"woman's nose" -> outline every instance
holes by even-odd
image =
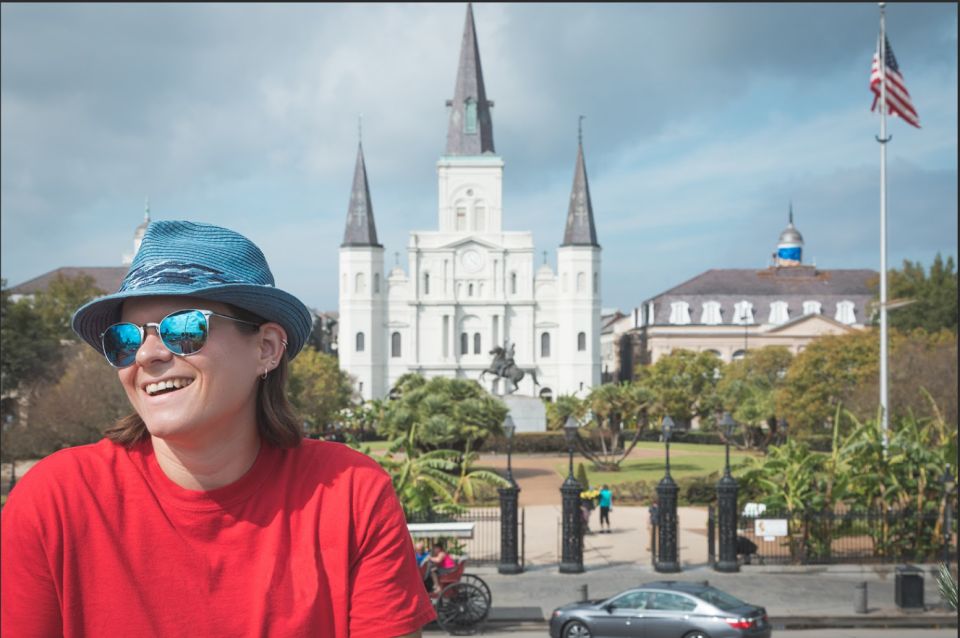
[[[145,330],[144,342],[138,350],[136,357],[137,363],[142,366],[150,365],[150,363],[167,361],[174,355],[162,342],[155,329],[148,326]]]

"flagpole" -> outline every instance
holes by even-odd
[[[883,454],[887,455],[888,441],[888,358],[887,345],[888,341],[887,310],[887,227],[886,204],[886,146],[891,138],[887,136],[886,125],[887,108],[885,14],[885,3],[880,1],[880,24],[879,61],[881,94],[880,101],[880,136],[876,138],[880,146],[880,161],[881,165],[880,180],[880,295],[880,402]]]

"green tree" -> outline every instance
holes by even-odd
[[[573,395],[559,395],[555,401],[546,403],[547,430],[559,430],[563,428],[566,422],[568,417],[572,416],[579,421],[583,418],[586,413],[587,409],[585,402]]]
[[[653,423],[657,425],[667,414],[680,424],[689,424],[694,417],[704,418],[712,415],[718,408],[715,386],[722,373],[723,363],[716,355],[708,351],[698,352],[680,349],[658,359],[652,366],[638,366],[635,382],[651,391],[654,398],[648,411]]]
[[[879,349],[878,337],[874,330],[864,330],[844,335],[832,335],[821,337],[813,341],[793,359],[787,371],[784,383],[776,395],[776,412],[788,418],[791,435],[823,432],[828,427],[839,405],[861,384],[877,382]]]
[[[638,383],[623,383],[621,384],[604,384],[593,388],[585,401],[589,409],[589,420],[585,427],[589,436],[580,438],[580,450],[583,455],[594,463],[594,467],[605,470],[618,470],[621,463],[630,453],[638,441],[640,433],[645,426],[646,411],[654,399],[653,392],[645,386]],[[633,437],[628,443],[623,440],[624,427],[629,427],[633,432]]]
[[[288,395],[293,405],[304,420],[308,433],[323,434],[338,421],[341,410],[350,406],[353,393],[353,388],[348,375],[340,370],[337,359],[307,345],[291,363],[288,387]]]
[[[905,299],[913,300],[912,305],[888,311],[888,326],[907,332],[920,328],[928,332],[936,332],[945,328],[956,334],[958,329],[958,278],[953,257],[949,256],[944,260],[939,252],[927,272],[921,263],[904,260],[902,270],[892,269],[888,272],[888,300]],[[879,288],[879,279],[872,283]],[[880,321],[877,315],[875,323]]]
[[[721,379],[717,383],[716,392],[723,409],[730,412],[735,420],[746,427],[745,438],[751,448],[755,444],[764,446],[777,438],[777,423],[776,394],[784,387],[786,374],[793,357],[787,348],[779,346],[771,346],[758,349],[748,350],[745,357],[734,361],[724,367]],[[768,428],[766,436],[760,441],[760,433],[763,426]]]

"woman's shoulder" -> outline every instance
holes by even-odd
[[[292,452],[298,462],[318,472],[341,474],[345,472],[357,474],[376,476],[388,476],[376,460],[360,451],[340,443],[308,439],[304,439],[297,448],[293,448]]]

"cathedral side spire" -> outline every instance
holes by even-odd
[[[343,242],[340,246],[368,246],[383,247],[378,243],[374,219],[372,202],[370,194],[363,152],[362,143],[358,142],[358,152]]]
[[[584,158],[582,140],[582,120],[585,116],[580,116],[578,123],[578,152],[563,242],[560,246],[598,246],[588,182]]]
[[[472,7],[472,3],[468,3],[459,61],[454,98],[446,104],[451,107],[447,138],[446,156],[472,156],[495,153],[490,108],[494,104],[486,97]]]

